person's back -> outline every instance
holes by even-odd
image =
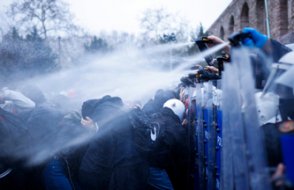
[[[97,189],[99,188],[104,189],[108,189],[109,184],[112,170],[112,158],[114,154],[114,142],[111,135],[111,131],[105,132],[102,128],[99,132],[100,134],[97,133],[90,143],[88,148],[81,162],[79,173],[80,182],[81,182],[82,189]]]
[[[98,106],[94,108],[95,114],[91,114],[91,117],[97,126],[98,131],[93,139],[90,143],[89,147],[84,156],[80,168],[80,178],[82,189],[144,189],[145,184],[144,177],[146,171],[144,161],[139,153],[136,149],[134,144],[132,126],[129,120],[128,113],[122,109],[121,105],[117,105],[117,102],[112,102],[112,99],[105,98],[100,101],[95,102]],[[90,106],[92,110],[94,106]]]
[[[185,128],[181,125],[181,121],[178,116],[174,114],[172,110],[168,108],[162,108],[159,113],[152,116],[154,121],[160,123],[161,127],[160,126],[161,133],[156,143],[154,151],[152,157],[150,161],[152,166],[165,169],[167,172],[172,183],[174,189],[187,189],[188,169],[188,151],[187,134]]]
[[[148,158],[150,169],[149,184],[151,187],[151,189],[188,189],[189,186],[188,181],[189,175],[188,170],[189,172],[189,149],[186,130],[181,124],[184,114],[185,110],[185,106],[180,100],[176,99],[170,99],[164,103],[162,108],[155,113],[150,116],[153,124],[154,123],[158,125],[158,129],[156,135],[156,139],[153,144],[153,149],[150,154]]]
[[[112,129],[112,133],[114,149],[113,163],[112,164],[113,169],[109,189],[134,189],[132,190],[141,189],[145,189],[147,181],[147,176],[148,172],[147,165],[145,160],[140,153],[136,148],[134,141],[134,135],[131,123],[127,114],[117,118],[111,125]]]
[[[43,105],[39,105],[32,110],[28,118],[27,119],[28,128],[30,133],[32,137],[32,142],[34,145],[43,144],[44,146],[48,145],[47,143],[53,142],[58,131],[58,124],[61,120],[63,116],[63,113],[62,113],[53,106],[49,104],[41,104]]]
[[[0,189],[26,189],[26,183],[27,177],[25,173],[26,151],[30,147],[29,141],[29,137],[27,129],[24,123],[20,118],[15,115],[0,108],[0,136],[1,140],[0,145]]]

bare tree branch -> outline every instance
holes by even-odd
[[[69,11],[67,4],[66,4],[60,0],[59,1],[53,0],[23,0],[16,3],[11,4],[10,10],[7,14],[13,17],[15,22],[15,26],[21,31],[30,31],[32,27],[36,27],[39,35],[40,33],[45,40],[49,34],[53,35],[61,32],[66,33],[69,28],[73,29],[78,27],[70,27],[74,25],[72,22],[72,16]]]
[[[172,33],[176,35],[178,40],[183,40],[188,38],[189,34],[189,26],[188,26],[186,21],[178,15],[167,12],[165,9],[161,8],[157,9],[147,9],[144,13],[143,17],[140,19],[141,29],[142,29],[145,40],[146,38],[150,41],[159,41],[163,34],[170,34]]]

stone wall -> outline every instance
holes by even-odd
[[[260,31],[266,34],[266,22],[265,7],[264,0],[233,0],[230,4],[219,17],[212,25],[207,31],[211,34],[218,36],[226,40],[228,36],[234,32],[240,31],[243,27],[247,26],[256,28]],[[294,0],[268,0],[268,5],[270,25],[270,29],[271,37],[275,39],[279,40],[284,43],[294,43],[294,35],[293,31],[294,27]]]

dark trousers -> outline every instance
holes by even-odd
[[[148,181],[149,189],[156,190],[173,190],[173,187],[168,175],[166,171],[166,170],[154,167],[150,167],[149,170],[149,177]]]
[[[43,175],[44,183],[46,190],[72,190],[72,186],[69,179],[68,178],[67,173],[67,169],[66,165],[63,161],[56,158],[50,160],[47,164],[43,171]]]

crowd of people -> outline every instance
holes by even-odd
[[[182,190],[195,188],[195,142],[193,142],[194,135],[190,130],[191,124],[188,118],[189,99],[183,90],[183,86],[190,85],[186,83],[175,89],[161,89],[144,105],[127,106],[121,98],[110,95],[84,101],[79,111],[71,110],[64,105],[49,101],[41,90],[34,86],[29,86],[18,89],[10,89],[3,86],[0,94],[0,189],[37,189],[56,190],[127,189],[169,189]],[[282,85],[278,85],[280,121],[263,125],[268,154],[269,166],[277,168],[273,175],[276,187],[282,184],[281,179],[285,169],[278,137],[283,133],[293,133],[294,129],[293,89]],[[241,32],[251,34],[239,42],[243,45],[260,49],[276,63],[286,54],[291,53],[290,49],[274,40],[269,39],[264,35],[251,28],[246,28]],[[257,66],[255,71],[256,85],[259,89],[264,89],[268,76],[264,73],[259,71]],[[208,36],[208,47],[224,42],[217,37]],[[220,74],[218,66],[206,66],[205,71],[216,75]],[[230,54],[230,47],[225,47],[226,54]],[[209,80],[206,74],[204,80]]]
[[[91,99],[83,102],[80,112],[74,111],[66,111],[56,104],[46,100],[45,95],[36,87],[30,86],[20,91],[3,88],[1,95],[1,136],[4,140],[1,144],[1,171],[3,175],[0,180],[0,189],[142,189],[188,189],[189,184],[192,185],[191,172],[192,165],[191,160],[187,156],[191,150],[188,144],[188,132],[182,124],[186,107],[179,99],[179,95],[176,91],[168,90],[158,90],[153,98],[141,108],[135,106],[131,108],[126,106],[120,97],[105,96],[99,99]]]

